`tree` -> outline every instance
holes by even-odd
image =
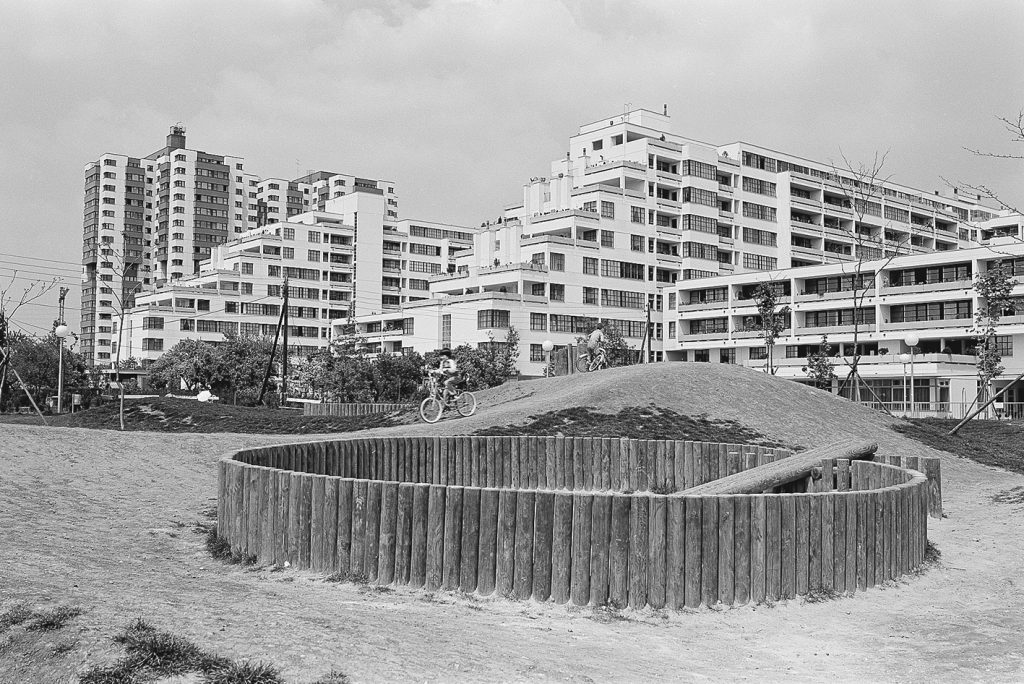
[[[105,287],[104,293],[111,297],[117,337],[115,356],[112,366],[118,387],[119,395],[119,424],[121,432],[125,430],[124,411],[125,383],[121,381],[121,357],[126,316],[130,309],[134,306],[135,296],[141,287],[138,272],[141,262],[141,250],[128,250],[128,244],[142,244],[142,237],[130,236],[126,230],[121,233],[122,247],[118,248],[108,241],[99,245],[101,255],[111,272],[112,279],[108,282],[117,283],[118,287]]]
[[[981,301],[975,315],[972,332],[977,356],[976,361],[979,382],[978,403],[984,402],[990,393],[992,380],[1000,375],[1004,369],[997,342],[997,326],[1004,311],[1014,308],[1011,296],[1015,281],[1003,268],[998,267],[977,275],[974,288]]]
[[[812,381],[815,387],[819,389],[831,390],[833,381],[837,377],[834,371],[834,364],[832,358],[833,347],[828,341],[827,336],[823,335],[817,351],[808,356],[808,364],[801,369]]]
[[[14,283],[19,279],[18,272],[14,271],[6,285],[0,289],[0,406],[3,399],[3,390],[9,372],[14,376],[25,391],[33,407],[45,425],[46,421],[34,399],[22,380],[11,359],[10,353],[11,325],[19,309],[23,306],[30,304],[44,296],[57,285],[57,280],[53,279],[49,281],[31,280],[19,292]]]
[[[754,299],[758,309],[758,322],[755,328],[758,332],[758,337],[764,339],[767,352],[766,361],[766,372],[773,375],[777,372],[773,362],[773,349],[777,339],[789,324],[790,308],[788,304],[778,309],[778,291],[772,282],[760,282],[755,290]]]
[[[848,359],[843,355],[849,371],[840,389],[850,386],[850,399],[856,402],[862,401],[861,387],[865,387],[884,408],[871,386],[863,384],[859,369],[862,352],[859,340],[861,326],[864,322],[864,301],[868,292],[875,288],[875,275],[884,270],[892,260],[908,250],[909,235],[901,239],[892,228],[891,220],[883,220],[883,187],[889,180],[889,176],[882,177],[888,152],[880,155],[876,152],[870,165],[862,163],[855,164],[842,154],[843,168],[832,165],[833,175],[832,181],[838,185],[843,207],[853,214],[852,234],[854,251],[849,283],[853,307],[851,320],[853,336],[852,356]],[[865,272],[866,262],[873,262],[870,271]],[[843,272],[847,274],[847,262],[843,262]],[[878,218],[866,220],[870,216]]]
[[[258,400],[265,370],[270,360],[272,339],[264,337],[246,336],[230,333],[225,335],[225,340],[216,345],[214,353],[214,372],[209,388],[221,397],[231,396],[232,404],[255,405]]]
[[[159,357],[149,367],[149,382],[155,389],[177,391],[183,383],[189,392],[210,387],[217,373],[216,350],[212,344],[196,339],[184,339]]]
[[[1001,193],[989,185],[976,183],[968,183],[961,181],[953,182],[946,180],[948,186],[967,191],[995,202],[1000,208],[1016,213],[1022,213],[1018,207],[1004,199]],[[1018,112],[1015,118],[1001,116],[996,118],[1003,126],[1009,135],[1012,143],[1024,144],[1024,110]],[[981,151],[974,148],[963,148],[975,155],[997,159],[1024,160],[1024,155],[1009,153],[997,153]]]

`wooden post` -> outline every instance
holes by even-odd
[[[477,486],[463,490],[461,557],[461,565],[460,586],[461,590],[468,593],[476,591],[478,583],[480,532],[480,499],[481,491]],[[475,453],[479,451],[479,438],[473,438],[473,449]]]
[[[477,591],[483,595],[488,595],[494,592],[495,586],[495,574],[497,547],[497,536],[499,489],[488,488],[481,491],[480,500],[479,548],[478,557],[479,566],[477,580]]]
[[[394,582],[396,558],[398,505],[398,483],[393,481],[382,483],[381,512],[377,580],[379,585],[387,585]]]
[[[322,476],[312,476],[310,528],[310,554],[309,567],[313,570],[319,571],[323,570],[325,565],[324,546],[324,506],[326,482],[326,478]]]
[[[409,584],[415,588],[423,587],[426,582],[426,576],[428,541],[429,500],[430,486],[425,484],[417,484],[412,487],[413,491],[411,541],[409,577]]]
[[[730,606],[735,602],[735,587],[736,583],[735,572],[735,514],[736,496],[718,496],[718,599],[723,605]]]
[[[441,485],[429,487],[428,497],[427,528],[425,570],[425,586],[427,590],[432,591],[439,589],[442,585],[444,572],[445,518],[446,494],[448,487]]]
[[[734,515],[734,597],[733,601],[735,605],[745,605],[750,599],[750,578],[751,518],[751,497],[747,495],[738,495],[733,497]]]
[[[533,586],[532,591],[534,599],[540,601],[547,601],[551,595],[552,573],[552,559],[554,496],[552,492],[545,491],[536,493],[535,498],[533,562]],[[545,446],[545,452],[552,455],[551,463],[553,464],[553,445],[549,441]]]
[[[521,491],[517,493],[514,557],[513,593],[516,598],[527,599],[532,595],[533,583],[533,577],[534,521],[534,505],[535,493],[531,491]]]
[[[459,588],[461,563],[461,531],[464,487],[460,486],[448,487],[445,499],[442,587],[447,590],[454,590]]]
[[[412,535],[413,511],[415,484],[409,483],[401,483],[398,487],[395,564],[395,575],[394,580],[396,584],[405,585],[409,583],[411,574]]]
[[[666,604],[667,586],[666,567],[667,563],[667,497],[660,494],[650,496],[648,532],[648,583],[647,602],[652,608],[657,609],[663,608]],[[662,483],[662,488],[670,488],[666,483],[670,465],[666,460]],[[663,454],[661,450],[665,445],[665,441],[660,441],[659,454],[667,456],[667,450]]]
[[[573,519],[572,515],[573,495],[569,493],[559,492],[555,494],[553,508],[552,557],[551,596],[555,603],[562,604],[570,599],[571,572],[572,532]],[[566,440],[567,445],[572,443]]]
[[[680,497],[670,497],[667,501],[667,516],[666,537],[667,541],[666,574],[666,605],[670,608],[678,610],[685,608],[685,500]],[[681,458],[676,464],[683,463]]]
[[[513,490],[502,489],[499,494],[496,549],[497,553],[496,567],[495,593],[506,598],[512,594],[515,568],[515,536],[516,526],[517,492]]]
[[[611,606],[618,608],[624,607],[628,604],[629,596],[630,524],[632,495],[614,494],[612,498],[610,543],[609,554],[609,596],[608,601]]]
[[[611,533],[611,516],[612,498],[610,494],[603,493],[593,495],[590,560],[590,604],[597,606],[602,606],[608,604],[609,590],[609,572]]]
[[[369,582],[376,582],[378,577],[378,560],[380,553],[380,528],[382,508],[382,481],[372,480],[368,482],[367,493],[366,520],[366,540],[364,548],[364,571]],[[371,464],[375,463],[376,459],[372,459]]]
[[[570,594],[574,605],[587,605],[590,600],[590,565],[593,494],[588,492],[573,494],[572,562]]]
[[[701,559],[701,585],[702,601],[706,607],[712,607],[719,599],[718,583],[718,558],[719,554],[718,541],[718,496],[706,496],[702,498],[703,510],[703,521]],[[717,464],[717,456],[714,460]]]

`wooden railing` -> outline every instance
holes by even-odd
[[[929,498],[938,491],[918,469],[869,461],[829,461],[807,480],[811,492],[774,494],[687,496],[681,490],[790,455],[785,449],[675,441],[538,437],[425,437],[357,439],[275,446],[240,451],[219,462],[218,532],[235,550],[265,563],[278,563],[378,583],[473,592],[564,603],[663,608],[770,601],[826,590],[854,592],[897,578],[920,565],[925,555]],[[921,459],[913,463],[938,478],[937,459]]]
[[[335,416],[342,417],[357,416],[387,413],[409,409],[413,405],[402,403],[352,403],[327,402],[323,403],[303,403],[303,415],[310,416]]]

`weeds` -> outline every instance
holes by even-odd
[[[229,542],[218,535],[216,524],[208,526],[206,530],[206,547],[211,556],[216,559],[226,563],[232,564],[255,565],[258,558],[254,555],[246,555],[232,550]]]
[[[822,603],[835,600],[842,598],[842,593],[831,588],[818,588],[810,591],[802,597],[804,604],[811,604]]]
[[[187,639],[157,629],[140,617],[129,624],[122,633],[114,637],[114,641],[124,647],[126,655],[112,665],[92,667],[80,676],[80,684],[133,684],[160,678],[193,674],[199,674],[202,682],[209,684],[282,684],[283,680],[274,664],[259,662],[238,662],[205,651]]]
[[[33,611],[24,604],[17,604],[0,614],[0,635],[11,627],[18,625],[30,619],[33,615]]]
[[[30,621],[26,623],[26,629],[33,631],[51,631],[63,628],[70,620],[82,614],[82,609],[78,607],[68,606],[61,605],[51,609],[40,611],[36,611]]]
[[[1001,492],[991,497],[991,500],[996,503],[1013,504],[1024,504],[1024,486],[1019,486]]]
[[[349,677],[343,673],[339,672],[335,670],[331,670],[328,674],[316,680],[313,684],[350,684],[351,681]]]

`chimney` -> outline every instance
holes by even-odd
[[[170,127],[170,132],[166,139],[166,146],[172,150],[179,149],[184,149],[186,144],[186,139],[185,134],[186,130],[184,124],[178,123]]]
[[[663,115],[668,117],[667,104],[663,104]]]

